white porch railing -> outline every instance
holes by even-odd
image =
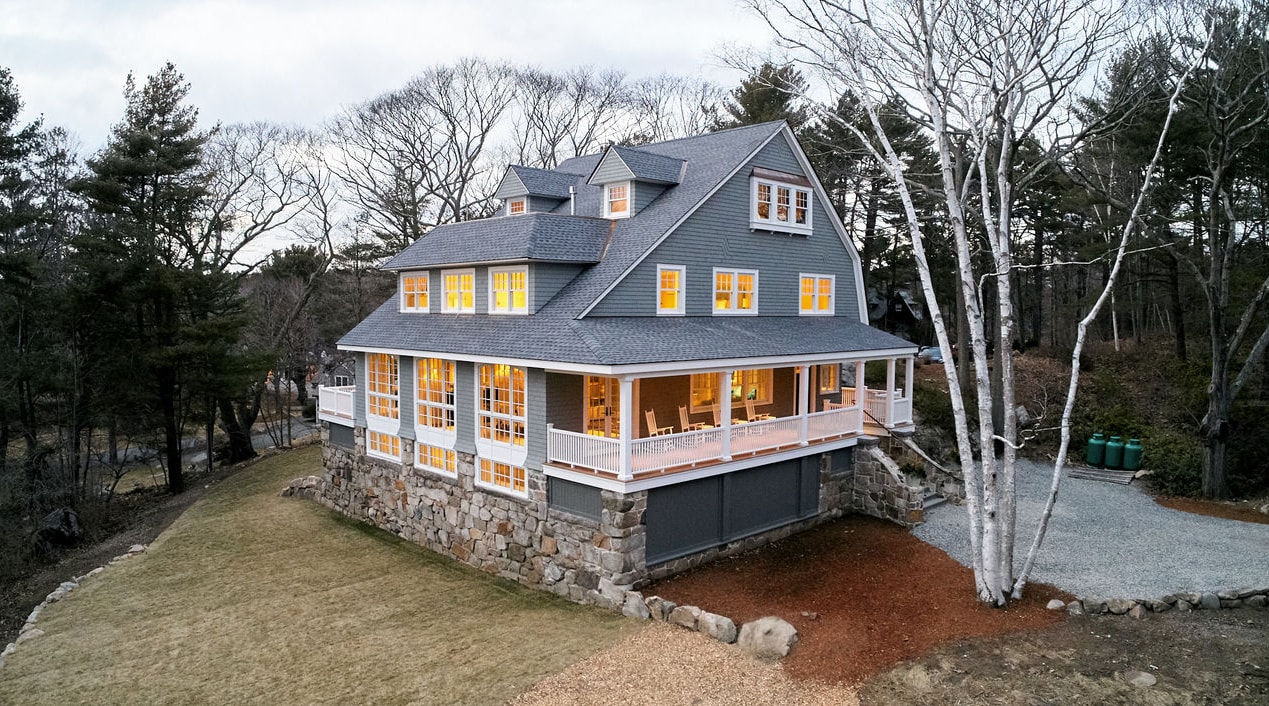
[[[620,465],[620,443],[619,439],[558,429],[548,425],[547,453],[549,459],[573,465],[614,473],[618,473]]]
[[[847,433],[860,433],[863,429],[863,420],[861,407],[856,406],[849,406],[813,413],[808,416],[808,441],[814,441]]]
[[[631,470],[634,475],[659,471],[676,466],[693,466],[704,462],[718,460],[722,455],[722,442],[723,436],[721,427],[683,433],[663,435],[633,440],[631,444]]]
[[[347,426],[352,426],[354,414],[353,406],[355,386],[322,386],[319,390],[318,417],[323,420]]]
[[[893,419],[890,418],[889,395],[883,390],[867,388],[865,392],[864,409],[870,417],[879,423],[889,427],[912,423],[912,404],[910,396],[906,396],[901,388],[895,390],[894,409]],[[855,388],[842,388],[842,404],[855,405],[856,392]]]

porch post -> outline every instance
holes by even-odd
[[[886,405],[886,416],[885,425],[889,427],[895,424],[894,415],[896,359],[892,357],[887,359]]]
[[[913,399],[914,371],[914,356],[910,356],[906,358],[906,375],[905,398],[910,401]],[[910,417],[908,421],[911,421],[911,414]]]
[[[802,446],[808,446],[808,417],[809,395],[809,378],[812,365],[802,365],[799,377],[798,401],[799,427],[799,444]]]
[[[633,415],[633,378],[629,376],[621,376],[619,380],[619,439],[620,443],[619,454],[618,480],[625,481],[633,480],[631,452]]]
[[[858,431],[862,432],[867,413],[866,400],[867,389],[865,383],[865,375],[866,361],[860,360],[855,363],[856,368],[855,385],[855,403],[859,410],[859,427]]]
[[[721,461],[732,461],[731,448],[732,419],[731,412],[731,382],[733,373],[732,369],[719,372],[718,397],[719,420],[721,427]]]

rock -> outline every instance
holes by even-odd
[[[702,611],[697,620],[697,630],[725,644],[730,644],[736,641],[738,634],[737,628],[732,620],[724,616]]]
[[[75,544],[82,536],[82,529],[78,513],[73,509],[64,507],[52,511],[43,517],[37,530],[37,536],[41,540],[55,546],[67,546]]]
[[[9,643],[1,653],[0,651],[0,657],[7,657],[13,654],[16,650],[16,643]]]
[[[1066,608],[1066,603],[1059,599],[1051,599],[1046,605],[1046,609],[1051,610],[1061,610]]]
[[[1199,606],[1203,609],[1212,610],[1216,610],[1220,609],[1221,605],[1219,597],[1213,593],[1202,593],[1200,597]]]
[[[1085,615],[1085,611],[1083,605],[1078,599],[1067,604],[1066,609],[1069,615],[1076,616],[1080,616]]]
[[[1156,677],[1150,673],[1137,670],[1129,670],[1119,675],[1123,681],[1134,686],[1141,687],[1147,687],[1154,686],[1157,682]]]
[[[1189,612],[1193,610],[1192,605],[1188,601],[1184,600],[1180,600],[1176,602],[1175,608],[1180,612]]]
[[[1223,601],[1241,598],[1239,589],[1225,589],[1217,592],[1217,597]]]
[[[740,648],[762,659],[776,660],[786,656],[798,639],[797,631],[791,624],[775,616],[767,616],[744,624],[740,629],[737,643]]]
[[[1192,592],[1178,594],[1178,598],[1191,604],[1191,606],[1199,606],[1202,596],[1200,593]]]
[[[1259,512],[1263,514],[1269,515],[1269,502],[1259,507]]]
[[[1269,598],[1264,595],[1255,595],[1245,599],[1244,603],[1247,607],[1256,608],[1265,608],[1269,603]]]
[[[646,620],[651,618],[651,614],[645,602],[641,593],[634,591],[628,591],[626,595],[622,608],[622,614],[628,617]]]
[[[44,605],[42,604],[35,607],[29,615],[25,622],[30,623],[35,623],[38,619],[38,618],[44,607]]]
[[[1137,602],[1128,612],[1129,616],[1135,619],[1140,620],[1145,618],[1147,613],[1145,606]]]
[[[1245,587],[1237,590],[1236,598],[1241,599],[1245,599],[1263,592],[1259,589]]]
[[[90,578],[95,576],[101,573],[105,570],[104,567],[97,567],[86,574],[84,578]]]
[[[296,497],[306,499],[316,499],[321,483],[321,479],[315,475],[311,475],[305,477],[293,479],[287,485],[279,494],[283,497]]]
[[[133,554],[146,552],[148,546],[144,544],[135,544],[130,546],[128,552]]]
[[[1239,599],[1233,599],[1229,600],[1225,599],[1221,599],[1220,601],[1221,608],[1228,609],[1234,609],[1242,607],[1243,601]]]
[[[1106,612],[1107,608],[1107,602],[1103,599],[1095,597],[1084,599],[1083,603],[1084,609],[1089,615],[1095,615]]]
[[[1158,600],[1174,605],[1180,600],[1177,595],[1173,594],[1169,594],[1162,597]]]
[[[697,622],[702,610],[694,606],[678,606],[671,611],[667,619],[668,622],[694,630],[697,630]]]
[[[1173,609],[1173,604],[1165,601],[1152,601],[1149,603],[1151,611],[1161,613]]]
[[[1111,613],[1117,615],[1122,615],[1128,613],[1132,608],[1135,602],[1125,599],[1112,598],[1106,602],[1107,610]]]
[[[653,619],[660,621],[666,621],[673,610],[677,607],[676,603],[662,598],[658,596],[651,596],[646,599],[645,603],[650,612]]]
[[[38,638],[44,635],[44,631],[38,628],[31,628],[33,629],[23,631],[15,641],[14,645],[19,645],[31,640]]]

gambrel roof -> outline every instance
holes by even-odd
[[[612,229],[612,222],[601,218],[560,215],[539,212],[515,216],[506,216],[462,222],[435,229],[386,262],[380,269],[395,271],[438,266],[451,266],[484,263],[531,261],[588,264],[599,262],[604,245]]]

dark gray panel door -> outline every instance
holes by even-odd
[[[731,540],[790,522],[799,518],[800,485],[799,478],[799,461],[793,460],[737,472],[724,477],[724,540]]]
[[[721,544],[721,477],[713,477],[649,490],[646,516],[646,551],[648,564],[655,564]]]

